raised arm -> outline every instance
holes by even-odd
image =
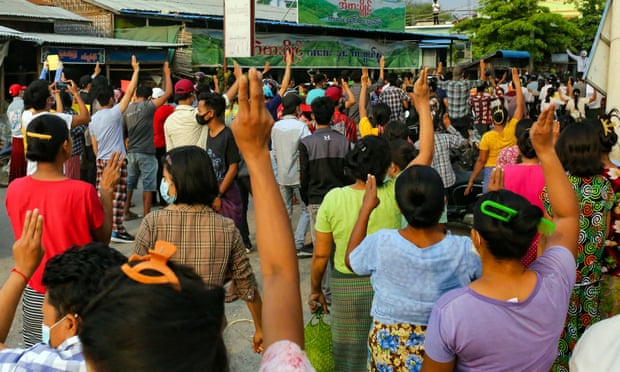
[[[347,109],[354,105],[356,103],[356,99],[349,86],[347,82],[343,79],[341,79],[341,85],[345,94],[347,95],[347,101],[345,101],[345,108]]]
[[[431,165],[434,151],[434,132],[429,100],[428,73],[428,68],[425,68],[414,85],[414,104],[419,116],[419,154],[413,159],[409,165]]]
[[[262,314],[264,341],[266,349],[275,342],[282,340],[289,340],[303,347],[303,321],[298,269],[294,241],[289,219],[273,173],[263,171],[272,167],[268,147],[273,119],[265,107],[262,97],[262,75],[253,68],[249,70],[248,77],[243,75],[240,68],[235,62],[235,73],[239,87],[239,112],[231,124],[236,142],[247,164],[253,190],[260,190],[254,197],[257,242],[263,280],[263,310]]]
[[[90,122],[90,113],[79,93],[79,87],[71,79],[68,83],[68,87],[70,92],[74,98],[78,105],[78,115],[73,115],[71,126],[74,127],[87,124]]]
[[[171,75],[171,71],[168,62],[166,61],[163,66],[163,71],[165,79],[165,88],[164,95],[152,101],[156,108],[161,106],[166,103],[172,94],[173,90]]]
[[[513,117],[514,119],[521,120],[524,116],[525,102],[523,94],[520,80],[519,75],[517,68],[513,67],[512,70],[512,79],[516,92],[516,108]]]
[[[33,211],[27,211],[21,237],[13,245],[13,254],[15,265],[4,284],[0,290],[0,349],[3,349],[20,299],[28,281],[35,271],[39,264],[43,255],[43,251],[41,245],[41,239],[43,227],[43,217],[39,215],[39,211],[36,209]]]
[[[127,108],[135,92],[137,86],[139,73],[139,64],[134,54],[131,58],[131,63],[133,70],[132,78],[128,86],[127,90],[119,103],[120,109],[123,113]]]
[[[368,117],[367,112],[367,98],[368,94],[367,92],[369,80],[368,71],[368,67],[363,67],[362,70],[361,82],[360,97],[360,101],[358,107],[360,118]]]
[[[366,236],[369,219],[372,212],[379,204],[379,200],[377,196],[376,180],[375,176],[369,174],[367,178],[363,200],[357,220],[351,233],[345,256],[345,263],[349,270],[354,271],[351,267],[349,258],[351,253],[356,249]]]
[[[285,60],[286,66],[285,71],[279,92],[280,96],[284,96],[285,93],[288,88],[290,82],[291,76],[291,67],[293,60],[293,58],[291,52],[287,50],[285,54]]]
[[[579,209],[575,193],[568,179],[554,148],[553,131],[553,118],[555,107],[553,103],[544,111],[530,129],[531,142],[542,165],[545,182],[547,186],[549,199],[553,215],[553,221],[555,225],[554,233],[546,240],[546,245],[543,250],[554,245],[566,247],[575,257],[577,249],[577,240],[579,232]]]
[[[578,60],[579,56],[578,56],[574,54],[573,54],[567,47],[566,52],[570,58],[576,61]]]

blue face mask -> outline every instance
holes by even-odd
[[[170,186],[167,181],[163,177],[160,186],[160,193],[161,195],[164,199],[167,204],[172,204],[174,203],[176,199],[176,195],[172,196],[168,194]]]
[[[66,317],[66,315],[62,318],[52,325],[51,327],[44,324],[42,324],[42,343],[49,345],[51,336],[51,329],[52,329],[62,322]]]

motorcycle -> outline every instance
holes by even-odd
[[[475,163],[478,156],[478,151],[475,145],[475,138],[470,138],[470,143],[458,149],[451,151],[451,156],[452,166],[455,172],[456,180],[455,184],[447,189],[447,214],[448,222],[464,225],[470,229],[473,223],[473,209],[478,197],[482,194],[483,186],[483,176],[482,171],[475,180],[471,192],[467,195],[464,194]]]
[[[7,187],[9,182],[10,163],[11,153],[11,146],[8,147],[0,151],[0,187]]]

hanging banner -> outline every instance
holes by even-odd
[[[353,28],[368,30],[381,30],[404,31],[405,27],[405,10],[406,2],[403,0],[298,0],[298,23],[303,24],[307,24]]]
[[[293,54],[293,68],[305,67],[326,68],[369,67],[378,67],[380,57],[385,55],[385,67],[389,69],[408,68],[419,68],[420,52],[417,44],[405,41],[391,42],[381,42],[373,40],[357,38],[342,38],[327,36],[293,35],[289,34],[257,33],[255,39],[253,57],[249,58],[234,58],[243,67],[261,66],[268,62],[274,67],[285,67],[284,55],[287,50]],[[191,29],[192,35],[192,64],[199,66],[221,66],[223,62],[223,51],[222,32],[215,30]],[[228,59],[228,65],[232,65],[232,59]]]
[[[58,55],[61,61],[68,64],[95,64],[98,62],[105,65],[105,48],[83,48],[61,47],[42,47],[41,54],[41,62],[45,61],[48,55]]]

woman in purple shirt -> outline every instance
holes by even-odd
[[[428,325],[425,344],[425,356],[422,371],[508,370],[548,371],[556,358],[558,342],[563,327],[569,300],[575,279],[575,257],[579,227],[579,211],[575,194],[553,147],[553,105],[543,112],[530,131],[531,141],[541,162],[554,215],[555,230],[547,237],[544,252],[528,269],[519,262],[537,231],[542,214],[539,208],[533,206],[524,198],[506,190],[490,192],[479,199],[474,212],[474,227],[471,234],[473,243],[480,253],[483,269],[482,276],[468,287],[451,291],[442,296],[434,305]],[[492,183],[501,184],[502,170],[494,170]]]

